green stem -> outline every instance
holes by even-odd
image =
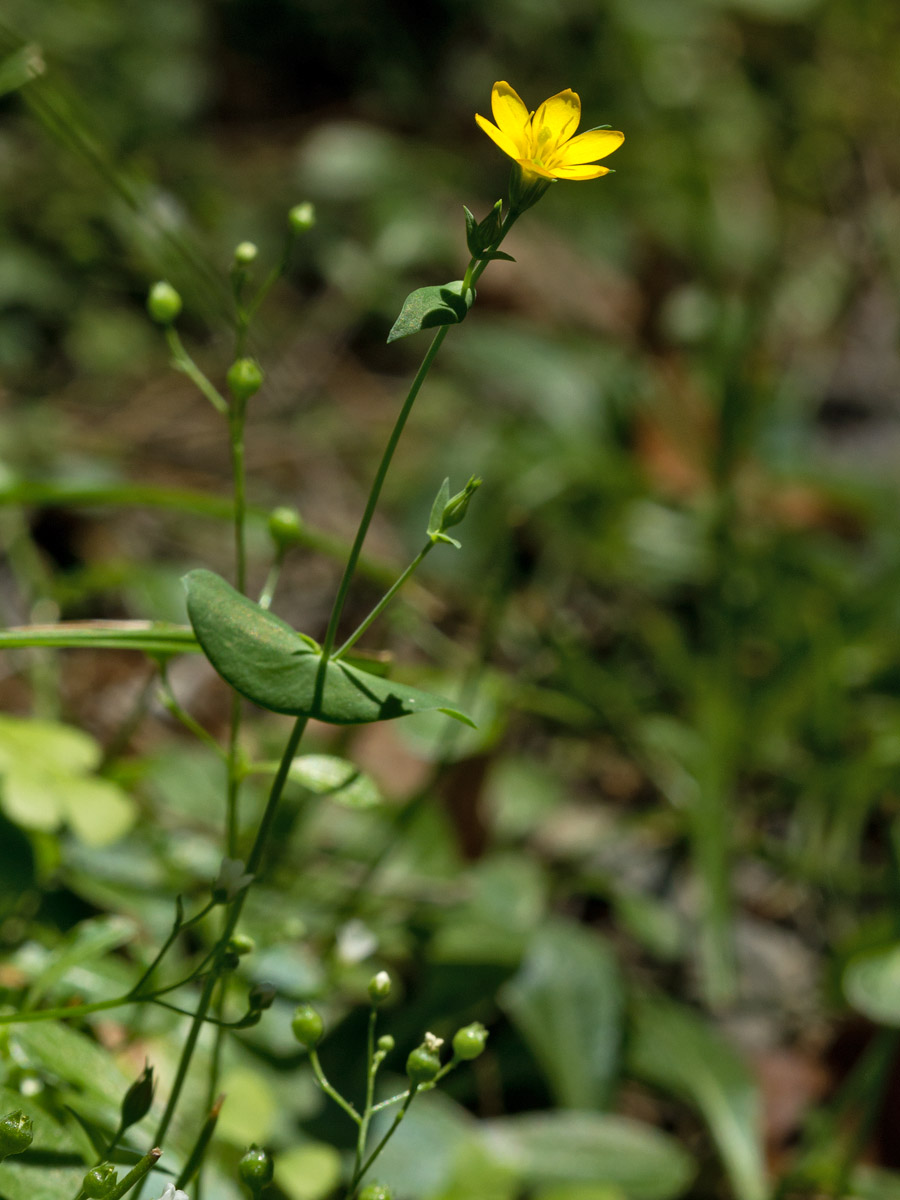
[[[368,1024],[367,1039],[366,1080],[366,1094],[364,1111],[360,1122],[353,1171],[353,1178],[357,1178],[363,1160],[373,1108],[375,1077],[376,1072],[375,1053],[375,1030],[377,1015],[374,1006],[370,1012]]]
[[[223,415],[228,415],[229,411],[228,403],[211,382],[194,362],[183,345],[177,332],[173,326],[169,325],[165,329],[165,336],[173,357],[173,365],[188,377],[219,413]]]
[[[419,566],[436,543],[430,539],[423,548],[403,572],[365,619],[332,656],[334,661],[340,659],[358,640],[383,611],[401,588]]]
[[[204,986],[180,1059],[175,1081],[157,1132],[156,1141],[161,1144],[173,1117],[200,1031],[210,1007],[216,982],[219,976],[219,962],[236,927],[249,889],[245,887],[231,903],[223,931],[216,948],[216,958]],[[258,871],[293,759],[306,727],[308,718],[300,717],[295,723],[281,759],[278,772],[272,784],[262,818],[258,827],[254,843],[246,863],[247,872],[255,875]]]
[[[347,1113],[356,1124],[361,1126],[362,1119],[352,1104],[345,1099],[330,1083],[324,1073],[315,1047],[310,1047],[309,1052],[309,1059],[316,1079],[321,1089],[327,1095]]]
[[[359,556],[396,448],[419,391],[451,326],[444,326],[439,329],[426,353],[412,384],[396,421],[371,488],[364,512],[339,585],[322,648],[322,659],[325,663],[331,656],[341,615]]]
[[[387,1143],[396,1131],[407,1112],[418,1089],[418,1085],[412,1084],[403,1106],[397,1114],[388,1130],[372,1152],[359,1169],[354,1171],[346,1196],[346,1200],[351,1200],[357,1186],[384,1148]]]

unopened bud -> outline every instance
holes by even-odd
[[[321,1041],[324,1031],[324,1025],[320,1015],[310,1004],[301,1004],[295,1011],[292,1021],[292,1031],[297,1041],[308,1049],[312,1049]]]
[[[152,285],[148,295],[147,308],[152,319],[159,324],[168,325],[175,321],[182,309],[182,300],[178,292],[166,281],[158,281]]]
[[[239,957],[252,953],[255,949],[255,942],[253,938],[247,935],[241,934],[234,934],[228,942],[228,950],[235,955]]]
[[[246,357],[237,360],[231,365],[226,374],[226,382],[233,397],[240,403],[244,403],[258,392],[264,380],[264,374],[257,361],[252,358]]]
[[[277,547],[282,550],[301,541],[303,526],[302,519],[296,509],[285,506],[274,508],[270,514],[268,520],[268,528],[270,536]]]
[[[234,261],[237,266],[245,266],[249,265],[256,259],[258,252],[257,246],[253,243],[249,241],[244,241],[237,245],[234,251]]]
[[[479,1022],[475,1022],[461,1029],[453,1036],[452,1045],[454,1056],[458,1059],[466,1061],[475,1059],[482,1054],[486,1046],[488,1032],[484,1025]]]
[[[391,1052],[395,1047],[395,1040],[393,1036],[389,1035],[383,1035],[377,1039],[377,1049],[381,1054],[385,1055]]]
[[[266,1010],[272,1006],[277,994],[277,988],[270,982],[261,982],[253,985],[248,994],[248,1009],[254,1012]]]
[[[439,1048],[442,1044],[442,1040],[429,1033],[425,1035],[423,1043],[409,1054],[406,1065],[406,1073],[413,1084],[421,1084],[431,1082],[440,1071],[441,1065],[438,1053]]]
[[[386,1000],[390,995],[392,984],[390,976],[387,971],[382,970],[372,977],[368,985],[368,992],[370,999],[373,1004],[379,1004]]]
[[[314,205],[309,202],[303,202],[291,208],[288,214],[288,224],[293,233],[300,234],[309,230],[316,224],[316,215]]]
[[[274,1170],[273,1158],[264,1150],[253,1144],[239,1161],[238,1169],[240,1178],[255,1197],[272,1181]]]
[[[121,1125],[124,1130],[141,1120],[148,1112],[152,1103],[155,1085],[153,1068],[146,1062],[144,1069],[140,1077],[130,1086],[123,1099],[121,1107]]]

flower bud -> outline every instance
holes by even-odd
[[[273,1158],[264,1150],[252,1144],[248,1150],[239,1161],[238,1170],[241,1181],[245,1184],[255,1197],[272,1181],[274,1170]]]
[[[297,1041],[308,1049],[312,1049],[321,1041],[324,1031],[324,1025],[320,1015],[310,1004],[301,1004],[295,1011],[292,1021],[292,1031]]]
[[[130,1086],[123,1099],[121,1109],[121,1125],[123,1130],[128,1128],[142,1119],[148,1112],[152,1103],[155,1085],[153,1069],[147,1062],[140,1077]]]
[[[33,1127],[31,1118],[20,1110],[16,1110],[0,1119],[0,1160],[12,1155],[24,1152],[31,1144],[33,1140]]]
[[[395,1047],[395,1040],[393,1036],[389,1035],[383,1035],[377,1039],[377,1050],[384,1055],[391,1052]]]
[[[255,942],[253,938],[247,935],[241,934],[234,934],[228,942],[228,951],[238,957],[241,957],[251,953],[255,950]]]
[[[459,548],[460,542],[446,534],[446,530],[462,522],[466,515],[471,498],[481,485],[482,479],[472,476],[462,490],[451,497],[449,493],[449,479],[444,480],[433,503],[428,523],[427,534],[433,542],[442,541],[447,542]]]
[[[391,1189],[386,1185],[376,1182],[367,1185],[360,1191],[358,1200],[393,1200],[393,1195]]]
[[[234,262],[236,266],[242,267],[250,265],[256,259],[258,252],[257,246],[253,243],[249,241],[244,241],[237,245],[234,251]]]
[[[377,973],[370,980],[368,984],[368,994],[373,1005],[381,1004],[389,997],[391,990],[392,984],[390,976],[387,971],[382,970]]]
[[[525,170],[516,161],[512,168],[509,187],[510,206],[512,214],[517,217],[537,202],[555,180],[546,178]]]
[[[277,995],[277,988],[272,983],[263,981],[252,986],[248,994],[248,1009],[253,1012],[265,1010],[271,1007]]]
[[[273,509],[268,518],[268,528],[270,536],[278,549],[284,549],[300,541],[302,535],[303,523],[299,513],[293,508],[284,506]]]
[[[237,402],[244,403],[258,392],[264,380],[263,371],[255,359],[246,357],[237,360],[231,365],[226,374],[226,381],[231,394]]]
[[[102,1200],[113,1190],[117,1183],[117,1172],[115,1167],[112,1163],[104,1162],[88,1171],[82,1180],[82,1190],[89,1200]]]
[[[178,292],[166,281],[158,281],[152,285],[148,295],[147,308],[152,320],[163,325],[169,325],[175,321],[182,309],[182,300]]]
[[[288,214],[288,222],[290,230],[295,234],[301,234],[311,229],[316,224],[316,215],[314,205],[309,202],[303,202],[291,208]]]
[[[488,1033],[484,1025],[479,1022],[475,1022],[458,1030],[454,1036],[452,1042],[453,1053],[455,1058],[466,1061],[475,1059],[481,1055],[485,1049]]]
[[[406,1073],[411,1082],[417,1085],[430,1082],[436,1077],[441,1067],[438,1051],[443,1042],[432,1034],[426,1033],[423,1043],[409,1054],[406,1065]]]

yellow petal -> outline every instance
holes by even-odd
[[[531,114],[515,90],[505,81],[498,81],[493,85],[491,98],[492,112],[497,125],[519,148],[520,155],[528,152],[528,133]]]
[[[556,174],[554,170],[546,168],[529,159],[523,158],[518,158],[517,161],[525,173],[539,176],[548,179],[552,179],[556,178]]]
[[[545,101],[536,111],[532,119],[532,145],[540,152],[550,152],[573,135],[579,124],[581,113],[581,103],[578,94],[570,89],[566,89]]]
[[[514,159],[518,159],[520,155],[520,150],[515,141],[485,118],[476,113],[475,119],[480,128],[490,136],[504,153]]]
[[[560,166],[552,168],[550,173],[552,177],[564,180],[586,180],[598,178],[608,173],[610,169],[601,166],[587,165]]]
[[[624,140],[624,134],[618,131],[606,130],[592,130],[575,136],[557,151],[555,159],[560,165],[573,166],[598,160],[607,156],[618,148]]]

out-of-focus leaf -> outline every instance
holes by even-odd
[[[341,1176],[341,1162],[339,1152],[328,1144],[317,1142],[294,1147],[275,1156],[275,1181],[291,1200],[322,1200],[336,1188]]]
[[[435,709],[471,725],[470,719],[441,697],[361,671],[343,661],[329,661],[323,673],[320,669],[322,657],[314,641],[294,631],[288,624],[235,591],[224,579],[206,570],[194,570],[185,577],[189,616],[200,644],[216,671],[240,693],[270,711],[299,716],[308,716],[337,725],[375,722]]]
[[[82,922],[69,932],[64,940],[54,951],[49,962],[32,981],[28,992],[27,1003],[29,1007],[33,1006],[64,977],[71,968],[95,961],[133,936],[135,929],[134,923],[126,918],[113,916],[93,918]]]
[[[336,756],[312,754],[297,757],[292,761],[289,777],[313,793],[322,795],[349,808],[367,808],[376,806],[382,802],[382,797],[374,780],[349,761]]]
[[[619,1060],[623,1020],[623,989],[614,952],[601,938],[574,924],[556,920],[537,929],[518,974],[504,987],[499,1000],[521,1033],[547,1079],[560,1106],[587,1109],[603,1107],[607,1103]]]
[[[131,1082],[118,1067],[110,1054],[85,1035],[57,1021],[42,1021],[16,1027],[9,1040],[16,1043],[16,1053],[20,1061],[30,1063],[39,1073],[47,1072],[52,1079],[61,1079],[78,1091],[83,1092],[115,1110]]]
[[[893,1026],[900,1026],[900,943],[873,951],[868,951],[855,957],[848,965],[843,975],[843,990],[848,1001],[856,1010],[877,1023]]]
[[[634,1007],[628,1059],[629,1067],[639,1077],[694,1104],[704,1116],[729,1175],[736,1196],[743,1200],[763,1200],[767,1192],[761,1137],[761,1106],[758,1088],[746,1066],[729,1044],[692,1011],[665,999],[641,999]]]
[[[499,1160],[514,1166],[529,1188],[570,1184],[600,1184],[618,1188],[632,1200],[667,1200],[682,1194],[695,1171],[691,1157],[671,1138],[648,1125],[622,1117],[588,1112],[558,1111],[511,1117],[485,1122],[481,1128],[488,1147]]]

